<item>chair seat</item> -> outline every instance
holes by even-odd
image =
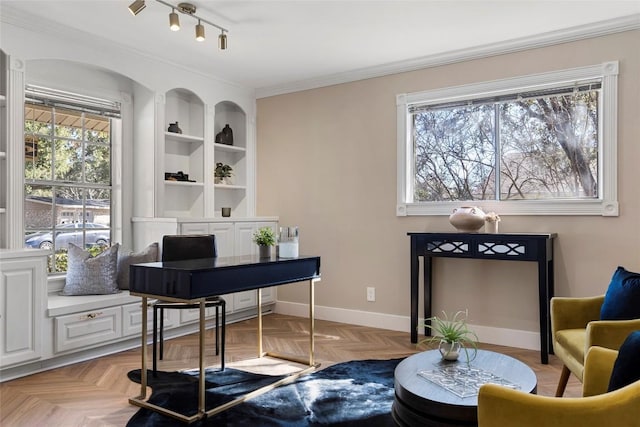
[[[585,355],[586,329],[567,329],[556,332],[556,341],[554,344],[554,351],[558,357],[560,357],[566,367],[581,381],[583,377]]]
[[[558,331],[556,335],[557,343],[562,347],[573,357],[577,360],[584,361],[585,357],[586,329],[568,329],[566,330]]]

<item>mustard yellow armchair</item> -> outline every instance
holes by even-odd
[[[587,397],[575,398],[562,398],[534,395],[492,384],[486,384],[481,387],[478,397],[478,427],[576,427],[608,425],[613,426],[640,426],[640,380],[617,390],[606,393],[614,364],[618,351],[597,347],[592,347],[587,354],[584,373],[583,394]]]
[[[561,397],[564,393],[570,374],[572,373],[583,383],[585,354],[591,346],[599,346],[617,350],[631,332],[640,329],[640,319],[628,320],[600,320],[601,307],[604,301],[604,295],[600,296],[582,298],[554,297],[551,301],[551,319],[552,337],[554,353],[563,362],[563,368],[556,392],[556,397]]]

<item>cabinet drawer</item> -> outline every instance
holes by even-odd
[[[111,307],[107,308],[64,316],[55,317],[55,352],[60,352],[104,343],[122,336],[122,311],[121,307]]]
[[[248,291],[238,292],[233,294],[234,298],[234,311],[242,310],[244,309],[256,307],[257,303],[257,296],[255,290],[250,290]]]
[[[141,332],[142,315],[141,304],[137,303],[123,306],[122,309],[122,336],[124,337],[134,335],[140,336]],[[166,329],[174,326],[176,317],[171,314],[176,310],[164,310],[164,328]],[[147,331],[150,335],[153,331],[153,309],[149,306],[147,314]]]
[[[187,323],[191,323],[199,320],[199,308],[194,308],[192,309],[179,309],[180,315],[180,323],[182,324]],[[215,313],[216,307],[209,307],[205,309],[205,319],[211,319],[215,318]],[[174,310],[168,310],[171,311],[176,311]]]
[[[262,288],[261,291],[262,304],[266,304],[275,302],[276,300],[276,287],[270,287],[266,288]]]

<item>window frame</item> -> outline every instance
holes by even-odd
[[[69,94],[81,100],[85,98],[89,100],[103,101],[107,104],[119,104],[119,117],[108,117],[110,121],[110,184],[106,185],[102,184],[96,185],[89,183],[89,187],[108,188],[111,193],[110,206],[110,226],[103,228],[110,231],[110,246],[122,240],[122,216],[121,212],[122,206],[122,160],[123,122],[128,120],[130,97],[125,92],[120,92],[118,97],[102,94],[95,96],[91,94],[87,95],[27,83],[21,108],[23,112],[29,100],[27,93],[29,87],[35,91],[44,90],[46,94],[45,98],[49,96],[55,101],[60,101],[56,96],[59,92],[62,96]],[[47,271],[49,279],[57,280],[66,276],[66,271]],[[22,171],[22,203],[24,204],[25,199],[24,186],[30,182],[35,183],[26,178],[26,172],[23,166]],[[27,225],[23,221],[21,225],[21,233],[23,245]],[[24,126],[26,119],[23,114],[22,136],[26,135]],[[87,183],[79,183],[71,186],[86,187]],[[63,100],[57,108],[65,108]],[[92,228],[82,228],[83,233],[88,231]],[[51,180],[43,183],[54,183],[59,181]],[[56,229],[55,223],[51,229],[52,233]],[[88,114],[94,113],[84,111]]]
[[[409,216],[448,215],[453,209],[466,203],[480,206],[484,211],[494,211],[502,215],[586,215],[619,216],[619,207],[617,197],[617,102],[619,61],[609,61],[602,64],[504,79],[425,91],[396,95],[397,117],[397,195],[396,216]],[[408,111],[410,106],[417,104],[436,104],[510,94],[510,93],[564,86],[587,79],[602,79],[602,93],[599,120],[598,200],[480,200],[462,201],[413,202],[414,161],[411,133],[411,115]]]

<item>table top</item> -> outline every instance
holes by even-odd
[[[492,374],[518,386],[521,391],[535,393],[537,386],[537,379],[532,369],[525,364],[507,355],[485,350],[478,350],[475,358],[467,366],[465,351],[461,351],[460,360],[453,362],[443,361],[438,350],[432,350],[413,355],[400,362],[395,371],[395,388],[397,396],[408,405],[423,413],[435,413],[446,418],[456,418],[469,411],[469,416],[475,417],[477,405],[477,395],[466,397],[461,397],[437,384],[418,375],[418,371],[435,371],[442,367],[457,365],[461,367],[469,366]],[[471,355],[474,350],[468,350]]]
[[[529,238],[534,237],[549,238],[553,238],[557,237],[557,233],[553,232],[530,232],[496,233],[475,232],[471,233],[454,231],[448,231],[446,232],[407,232],[407,236],[422,236],[431,237],[454,236],[475,236],[479,238],[489,238],[512,237],[518,237]]]

